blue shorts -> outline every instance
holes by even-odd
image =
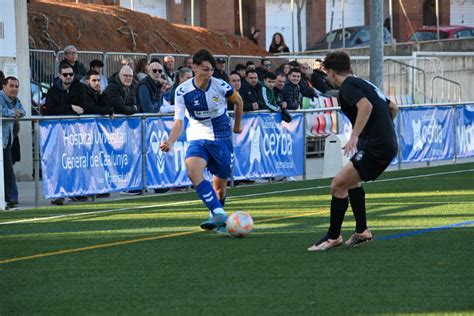
[[[220,178],[225,179],[230,178],[233,159],[233,148],[231,140],[227,140],[214,141],[208,140],[195,140],[190,142],[186,154],[186,158],[193,157],[200,157],[207,161],[207,167],[210,173]]]

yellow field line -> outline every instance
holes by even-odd
[[[58,255],[72,253],[87,251],[96,249],[107,248],[129,244],[155,240],[188,235],[199,233],[204,231],[202,230],[192,230],[192,231],[176,233],[169,234],[151,237],[147,237],[135,239],[121,241],[78,248],[67,249],[43,253],[36,254],[28,256],[12,258],[0,260],[0,264],[4,264],[9,263],[29,260]],[[259,223],[275,221],[292,218],[302,217],[310,215],[314,215],[321,214],[328,211],[321,211],[319,212],[314,212],[306,213],[274,218],[264,220],[256,221],[256,223]]]

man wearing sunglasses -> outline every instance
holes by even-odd
[[[137,102],[139,107],[139,111],[143,113],[158,113],[162,104],[162,87],[166,80],[163,77],[163,67],[158,59],[152,59],[148,67],[148,75],[144,79],[140,81],[137,87]]]
[[[73,69],[69,64],[61,64],[59,67],[59,77],[54,79],[52,87],[48,90],[46,98],[46,108],[45,106],[46,113],[42,114],[51,115],[80,115],[84,113],[85,99],[85,90],[83,85],[75,77]]]

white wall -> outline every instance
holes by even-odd
[[[292,46],[292,21],[290,0],[266,0],[266,50],[270,47],[272,37],[274,33],[278,32],[282,33],[286,43],[290,50],[291,51],[298,51],[298,35],[297,31],[296,4],[294,6],[294,43],[295,47]],[[302,19],[301,23],[302,25],[302,50],[306,50],[306,8],[303,8],[301,15]]]
[[[451,0],[450,21],[450,25],[463,25],[474,26],[474,0]]]
[[[334,11],[334,16],[333,25],[332,29],[337,29],[342,28],[342,1],[344,1],[344,27],[364,25],[365,20],[364,7],[364,0],[335,0]],[[331,15],[333,7],[333,0],[326,0],[326,32],[329,32],[331,28]]]
[[[120,6],[131,9],[133,4],[133,10],[139,12],[145,13],[165,19],[167,18],[166,0],[120,0]]]

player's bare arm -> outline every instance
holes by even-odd
[[[241,123],[243,111],[243,101],[240,95],[236,92],[234,92],[234,94],[228,98],[229,101],[234,104],[234,123],[233,132],[236,133],[240,133],[242,132]]]
[[[389,108],[392,119],[394,119],[396,116],[399,110],[398,106],[393,102],[390,102],[389,104]]]
[[[169,138],[161,143],[160,148],[163,152],[167,152],[170,150],[177,139],[181,134],[183,130],[183,121],[181,120],[175,120],[175,121],[171,130],[171,132]]]
[[[373,106],[367,98],[362,98],[356,105],[358,110],[356,120],[349,140],[344,147],[344,155],[349,156],[357,151],[357,144],[359,136],[363,130],[369,118],[372,111]]]

